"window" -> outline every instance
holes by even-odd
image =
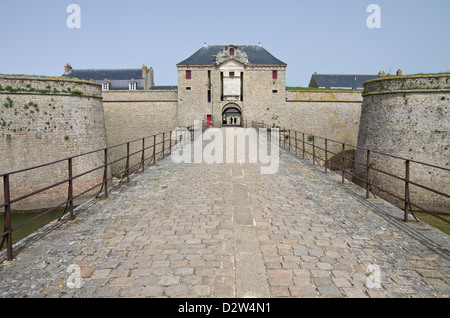
[[[136,90],[137,88],[137,84],[136,82],[132,82],[130,83],[129,84],[129,90]]]
[[[108,82],[104,83],[102,83],[102,90],[107,91],[105,90],[109,90],[110,86],[110,83]]]
[[[273,72],[272,70],[272,79],[277,79],[278,77],[278,73],[275,69]]]
[[[186,87],[186,90],[190,91],[192,88],[190,87]]]
[[[272,93],[278,93],[278,90],[272,90]]]
[[[229,77],[233,78],[235,76],[235,72],[229,72]]]
[[[234,56],[235,55],[235,51],[234,48],[230,48],[229,50],[229,54],[230,56]]]
[[[187,70],[186,73],[186,79],[189,80],[192,78],[191,70]]]

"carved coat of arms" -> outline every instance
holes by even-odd
[[[245,65],[249,64],[248,57],[246,53],[240,50],[235,47],[231,47],[234,49],[234,55],[230,55],[230,48],[226,48],[226,49],[218,53],[215,57],[215,65],[219,65],[227,61],[232,59],[237,61]]]

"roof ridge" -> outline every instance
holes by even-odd
[[[318,73],[316,74],[312,74],[315,75],[331,75],[348,76],[378,76],[378,74],[333,74],[335,73],[331,74]]]
[[[229,45],[234,46],[262,46],[259,44],[206,44],[203,46],[231,46]]]

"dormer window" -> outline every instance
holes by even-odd
[[[108,82],[104,82],[106,83],[102,83],[102,90],[105,91],[109,90],[110,88],[110,83]]]
[[[230,56],[234,56],[235,54],[235,49],[234,48],[230,48],[229,50],[229,54]]]
[[[130,82],[129,85],[129,90],[136,90],[137,88],[137,84],[134,80],[134,82]]]

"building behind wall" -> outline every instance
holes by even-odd
[[[287,64],[274,57],[260,45],[205,45],[187,59],[177,64],[178,72],[178,124],[182,126],[191,125],[194,120],[210,120],[217,124],[227,124],[227,111],[232,109],[239,114],[238,120],[243,123],[249,120],[264,120],[268,109],[275,113],[277,109],[284,106],[286,96],[285,91],[286,86],[285,77]]]
[[[117,90],[147,90],[154,87],[154,72],[152,67],[149,68],[143,64],[142,68],[128,69],[73,69],[71,65],[68,62],[65,66],[65,71],[62,77],[71,77],[90,81],[94,81],[102,85],[102,91]]]

